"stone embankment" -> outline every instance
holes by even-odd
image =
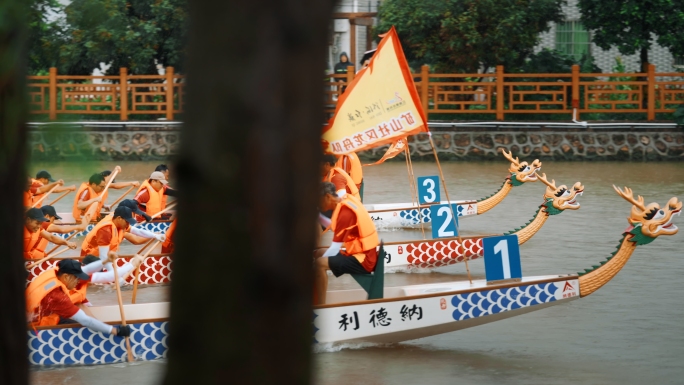
[[[639,161],[684,160],[684,128],[665,124],[661,126],[625,123],[619,126],[590,125],[586,127],[578,126],[553,126],[542,123],[515,125],[503,123],[473,126],[451,126],[447,124],[431,124],[433,139],[441,160],[475,160],[498,159],[501,148],[511,151],[515,156],[562,160],[628,160]],[[87,123],[64,125],[57,124],[47,125],[31,124],[28,136],[32,159],[39,160],[95,159],[102,160],[161,160],[177,154],[180,132],[180,122],[96,123]],[[429,160],[433,158],[427,134],[421,134],[410,138],[411,156],[416,160]],[[387,147],[381,147],[359,154],[365,160],[375,160],[381,157]]]

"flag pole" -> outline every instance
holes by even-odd
[[[405,151],[407,160],[407,164],[409,171],[409,177],[414,190],[413,192],[416,198],[419,222],[420,224],[423,237],[424,241],[426,239],[423,219],[422,210],[420,203],[420,199],[417,188],[417,181],[413,169],[411,156],[410,149],[408,144],[408,140],[407,138],[406,143]]]
[[[457,231],[457,236],[459,243],[459,247],[463,256],[466,268],[469,281],[472,286],[472,280],[469,268],[467,256],[465,254],[465,250],[463,242],[458,226],[456,217],[451,201],[449,197],[445,180],[441,166],[439,161],[437,152],[434,145],[431,132],[429,131],[427,132],[429,140],[437,165],[442,185],[445,193],[449,208],[451,212],[455,227]]]

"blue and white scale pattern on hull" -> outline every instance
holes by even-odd
[[[124,339],[92,331],[84,327],[73,328],[51,329],[39,330],[37,336],[35,331],[28,331],[29,357],[30,363],[36,365],[79,365],[102,364],[123,362],[127,360],[127,354]],[[130,340],[133,353],[137,361],[145,361],[165,358],[167,351],[168,322],[150,322],[152,323],[131,324],[131,333]]]
[[[421,208],[420,216],[417,209],[406,210],[402,210],[399,214],[401,218],[406,220],[413,224],[419,224],[422,215],[422,223],[429,223],[430,219],[431,211],[429,207],[425,208]],[[456,215],[460,217],[466,216],[465,211],[466,211],[465,206],[457,205],[456,208]]]
[[[162,233],[163,235],[167,231],[170,226],[171,222],[167,221],[162,222],[157,222],[145,223],[137,226],[145,230]],[[87,226],[86,230],[80,232],[75,236],[79,237],[87,235],[91,231],[92,231],[96,224],[91,224]],[[71,232],[63,234],[53,233],[62,238],[67,238],[75,232]]]
[[[451,303],[456,309],[452,312],[453,319],[459,321],[491,315],[550,302],[556,301],[556,293],[559,289],[555,283],[547,283],[492,290],[456,295],[452,297]]]

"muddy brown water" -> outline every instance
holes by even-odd
[[[339,349],[315,349],[313,382],[317,384],[576,384],[683,384],[684,378],[684,231],[674,236],[664,236],[649,245],[639,247],[619,275],[596,293],[580,300],[490,324],[413,341],[381,346],[352,345]],[[580,210],[564,212],[549,219],[540,232],[521,248],[524,275],[574,273],[599,262],[613,251],[626,227],[631,205],[615,194],[610,184],[627,185],[650,202],[664,204],[672,195],[684,199],[684,163],[569,163],[548,161],[541,169],[559,185],[581,181],[585,187]],[[159,383],[163,375],[165,361],[125,364],[47,369],[32,368],[31,378],[33,384],[84,384]],[[545,186],[538,182],[515,188],[501,204],[486,214],[460,221],[462,234],[500,233],[519,227],[528,221],[541,203]],[[506,163],[458,162],[443,164],[451,199],[475,199],[489,195],[500,187],[508,167]],[[366,176],[365,201],[370,203],[411,201],[404,162],[364,168]],[[68,184],[78,184],[95,171],[113,167],[113,163],[96,162],[82,163],[59,162],[31,165],[32,173],[44,168]],[[465,266],[460,264],[421,274],[387,274],[385,286],[466,279]],[[123,172],[116,180],[143,180],[157,164],[147,162],[120,162]],[[145,303],[168,299],[168,286],[141,288],[138,298]],[[380,231],[383,240],[422,239],[421,229]],[[116,304],[114,290],[97,287],[89,297],[96,305]],[[416,176],[437,175],[434,163],[414,163]],[[343,278],[330,280],[330,289],[353,288],[353,280]],[[473,261],[469,266],[474,277],[484,277],[483,261]],[[69,211],[73,200],[73,194],[56,205],[58,211]],[[683,228],[684,219],[675,218],[675,223]],[[114,198],[124,189],[109,194]]]

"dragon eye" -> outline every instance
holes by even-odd
[[[566,192],[568,192],[566,188],[561,188],[555,195],[556,197],[560,197],[564,195],[565,195]]]
[[[657,212],[658,214],[659,209],[657,208],[653,208],[649,213],[644,216],[644,219],[649,220],[653,219],[656,215]]]
[[[518,170],[518,172],[521,172],[529,170],[529,166],[526,165],[522,165]]]
[[[659,220],[657,219],[661,219],[666,216],[663,210],[658,210],[654,217],[654,219]]]

